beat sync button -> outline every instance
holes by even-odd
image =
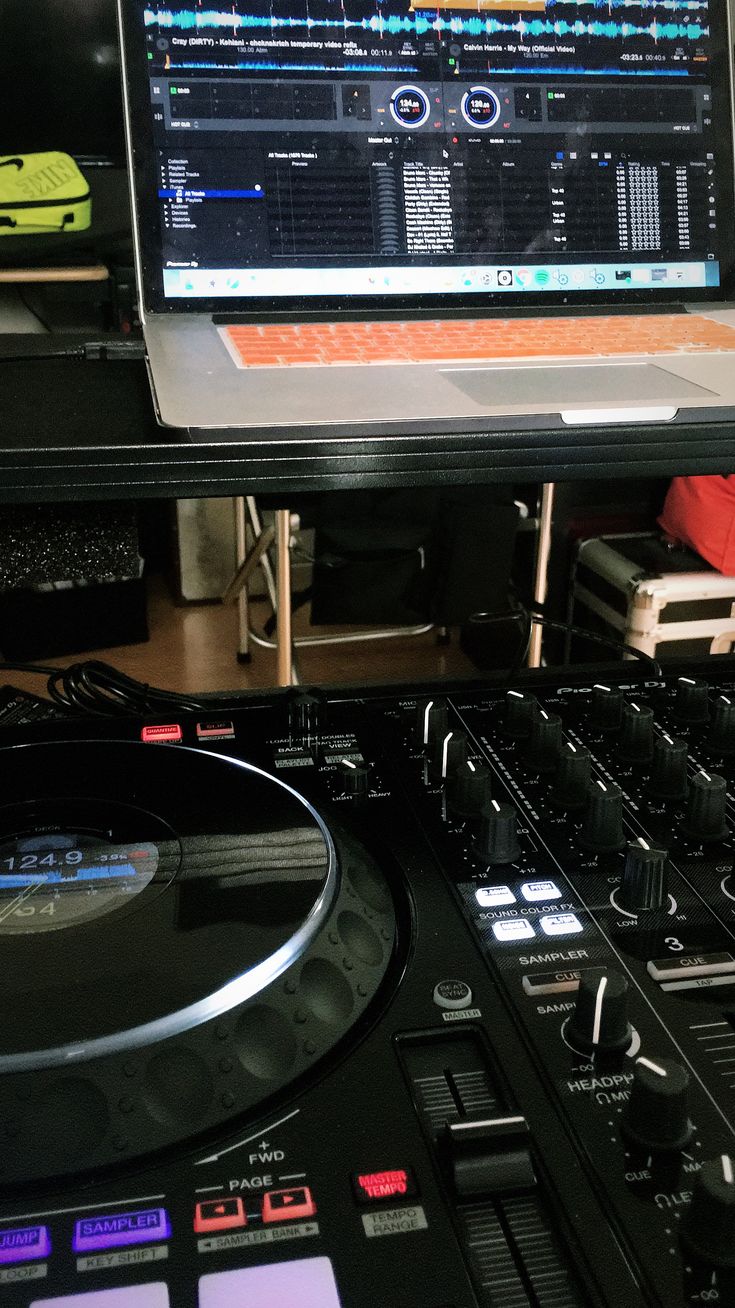
[[[196,1205],[194,1223],[194,1231],[198,1234],[209,1233],[247,1226],[247,1219],[242,1198],[227,1198],[201,1202]]]
[[[306,1187],[299,1187],[291,1189],[267,1192],[263,1198],[262,1218],[264,1223],[302,1220],[311,1218],[316,1215],[316,1206],[313,1200],[310,1189]]]

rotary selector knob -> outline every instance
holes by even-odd
[[[649,1151],[675,1151],[683,1148],[691,1137],[692,1125],[689,1119],[689,1074],[684,1066],[670,1059],[639,1057],[636,1061],[630,1095],[622,1120],[622,1132],[635,1145]]]
[[[621,727],[618,749],[618,757],[624,762],[643,764],[650,762],[654,751],[654,723],[653,712],[650,707],[631,703],[625,705],[622,712]]]
[[[708,748],[721,756],[730,756],[735,754],[735,704],[728,696],[719,695],[714,702],[712,720],[707,740]]]
[[[528,761],[530,769],[539,773],[548,773],[554,770],[562,742],[562,722],[559,715],[540,709],[532,720],[528,752]]]
[[[491,773],[487,767],[471,759],[466,759],[457,769],[449,784],[447,795],[449,806],[453,812],[460,816],[467,817],[477,816],[490,803],[492,787]]]
[[[551,801],[557,807],[570,811],[585,808],[591,775],[591,754],[585,746],[577,746],[569,742],[564,742],[557,757],[556,772],[551,793]]]
[[[735,1165],[731,1156],[726,1154],[705,1162],[699,1172],[693,1192],[690,1208],[682,1224],[682,1240],[686,1247],[698,1256],[716,1267],[728,1268],[735,1267]]]
[[[610,731],[617,730],[620,726],[624,701],[622,691],[615,687],[611,687],[601,684],[597,684],[593,687],[591,709],[591,724],[594,730]]]
[[[686,816],[682,824],[682,830],[686,836],[696,841],[708,842],[724,840],[729,834],[726,818],[726,808],[727,798],[725,777],[700,771],[693,779],[690,786]]]
[[[624,1051],[632,1040],[632,1030],[628,1021],[628,983],[623,975],[611,969],[593,968],[582,971],[575,1009],[566,1028],[565,1035],[572,1047],[586,1053]]]
[[[441,697],[420,702],[417,707],[416,727],[418,742],[421,748],[427,751],[431,749],[437,736],[445,736],[448,729],[448,708],[447,701]]]
[[[642,837],[628,845],[623,875],[618,898],[620,907],[637,914],[660,909],[668,902],[668,851],[658,848],[652,848]]]
[[[467,758],[468,743],[466,734],[461,731],[450,731],[434,739],[433,752],[430,771],[433,778],[438,781],[445,783],[452,779],[458,770],[465,762]]]
[[[490,865],[510,864],[516,862],[520,856],[521,852],[518,836],[516,811],[511,805],[491,800],[483,812],[475,849],[482,861]]]
[[[530,739],[533,720],[538,710],[538,702],[535,696],[515,691],[509,691],[506,696],[505,707],[502,722],[502,729],[505,734],[518,740]]]
[[[709,718],[709,704],[707,683],[697,679],[686,677],[680,677],[676,684],[676,694],[673,712],[673,716],[677,722],[687,725],[699,725],[707,722]]]
[[[656,738],[654,745],[653,762],[647,786],[648,793],[655,798],[663,800],[680,800],[686,797],[688,786],[687,766],[688,762],[687,746],[684,740],[664,735]]]
[[[619,787],[613,783],[608,784],[596,779],[588,790],[586,810],[578,842],[584,849],[601,854],[616,852],[622,850],[625,844],[622,820],[623,806],[622,793]]]
[[[367,764],[344,758],[338,763],[338,773],[340,793],[351,798],[366,798],[369,794],[369,784],[370,770]]]

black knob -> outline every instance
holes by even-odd
[[[483,862],[492,865],[510,864],[518,860],[521,852],[517,829],[517,817],[515,809],[511,805],[491,800],[482,813],[481,821],[475,848],[476,852]]]
[[[323,703],[317,696],[306,693],[301,693],[293,697],[289,703],[289,727],[291,739],[295,742],[304,744],[317,740],[321,724]]]
[[[668,854],[666,850],[651,847],[642,837],[628,845],[623,875],[618,897],[619,906],[636,914],[657,910],[668,903]]]
[[[587,805],[579,840],[583,848],[595,853],[610,853],[622,850],[625,844],[622,820],[622,793],[619,787],[613,783],[607,784],[596,779],[589,788],[587,796]]]
[[[427,751],[431,751],[436,737],[445,735],[448,729],[448,708],[447,701],[441,697],[422,701],[417,705],[416,730],[419,746]]]
[[[727,798],[725,777],[700,771],[691,781],[686,816],[682,824],[682,830],[685,835],[698,842],[720,841],[726,838],[729,832],[726,820],[726,808]]]
[[[430,768],[432,779],[446,783],[466,761],[468,744],[466,733],[460,731],[449,731],[434,739],[433,752]]]
[[[623,706],[623,695],[620,689],[600,684],[593,686],[591,710],[591,725],[593,729],[605,731],[617,730],[620,725]]]
[[[551,801],[555,806],[568,810],[582,809],[586,805],[591,773],[591,754],[585,746],[577,746],[569,742],[564,742],[557,757],[556,772],[551,793]]]
[[[675,1151],[683,1148],[691,1137],[692,1125],[689,1119],[688,1104],[689,1074],[684,1066],[670,1059],[640,1057],[636,1061],[630,1095],[622,1120],[622,1132],[634,1144],[649,1151]]]
[[[700,1170],[694,1187],[690,1208],[682,1224],[682,1240],[686,1247],[715,1267],[735,1268],[735,1164],[731,1156],[726,1154],[705,1162]]]
[[[680,677],[676,684],[676,695],[673,710],[673,715],[676,721],[686,725],[696,725],[706,723],[709,718],[708,684],[698,679],[686,677]]]
[[[686,742],[679,738],[672,738],[666,734],[655,738],[653,760],[650,776],[647,785],[647,790],[650,795],[661,800],[680,800],[686,797],[688,786],[687,764],[688,760]]]
[[[505,707],[502,722],[502,729],[505,734],[515,739],[521,740],[530,738],[532,723],[538,709],[538,703],[535,696],[515,691],[509,691],[506,696]]]
[[[449,808],[459,816],[466,817],[478,816],[491,799],[491,773],[487,767],[471,759],[466,759],[457,769],[448,786],[447,795]]]
[[[654,720],[652,708],[645,706],[641,706],[635,703],[625,704],[622,712],[621,729],[618,748],[618,757],[624,762],[643,764],[650,762],[654,751]]]
[[[592,968],[583,970],[580,980],[575,1010],[568,1022],[565,1035],[572,1047],[582,1052],[610,1052],[621,1051],[627,1048],[632,1038],[632,1031],[628,1022],[627,1009],[628,985],[625,977],[611,969]]]
[[[712,721],[707,738],[707,744],[709,749],[716,754],[728,757],[735,754],[735,704],[728,696],[720,695],[714,700]]]
[[[340,794],[355,798],[366,798],[369,793],[369,781],[370,771],[368,765],[344,758],[338,763],[338,771]]]
[[[548,773],[554,770],[562,742],[562,719],[556,714],[540,709],[532,720],[528,752],[528,761],[530,769],[539,773]]]

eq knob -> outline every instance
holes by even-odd
[[[577,746],[569,742],[564,742],[557,757],[556,770],[551,793],[551,800],[555,806],[569,811],[584,808],[590,783],[591,769],[591,754],[585,746]]]
[[[430,771],[433,779],[444,783],[448,782],[465,762],[467,757],[468,742],[466,734],[461,731],[448,731],[444,734],[436,737],[434,741]]]
[[[622,793],[619,787],[613,783],[608,784],[596,779],[589,788],[587,795],[587,805],[579,838],[580,845],[591,852],[601,854],[617,852],[623,849],[625,844],[622,820]]]
[[[663,800],[680,800],[686,797],[688,786],[687,764],[688,760],[686,742],[679,738],[673,738],[667,735],[663,735],[655,739],[652,766],[646,790],[652,797]]]
[[[338,782],[340,793],[345,796],[357,799],[366,798],[369,794],[369,781],[370,771],[368,765],[344,757],[338,764]]]
[[[449,807],[457,815],[463,817],[478,816],[491,800],[491,776],[489,768],[469,758],[459,765],[448,786],[447,795]]]
[[[657,910],[668,903],[668,854],[666,850],[651,847],[642,837],[628,845],[624,869],[618,899],[621,907],[636,914]]]
[[[726,809],[727,799],[725,778],[719,775],[707,773],[702,770],[691,781],[689,792],[686,817],[682,823],[682,831],[688,837],[698,842],[720,841],[726,838],[729,832],[726,820]]]
[[[554,770],[562,741],[562,723],[559,715],[540,709],[532,720],[528,751],[528,764],[532,771],[539,773],[548,773]]]
[[[703,681],[687,677],[681,677],[677,680],[675,701],[673,709],[673,715],[676,721],[684,725],[698,725],[708,722],[709,716],[708,685]]]
[[[533,720],[538,710],[538,702],[535,696],[515,691],[508,691],[506,698],[502,722],[502,729],[505,734],[517,740],[525,740],[530,738]]]
[[[520,856],[521,852],[518,836],[516,811],[511,805],[491,800],[482,813],[475,851],[482,861],[490,865],[510,864],[516,862]]]
[[[611,687],[601,684],[597,684],[593,687],[591,707],[591,724],[593,729],[605,731],[617,730],[620,726],[623,707],[623,693],[616,687]]]
[[[420,702],[417,707],[416,730],[419,745],[422,749],[430,751],[437,737],[446,735],[448,728],[448,709],[447,700],[440,698]]]
[[[580,981],[575,1009],[566,1027],[565,1035],[572,1047],[585,1053],[622,1051],[629,1046],[632,1036],[632,1030],[628,1021],[628,984],[623,975],[611,969],[592,968],[583,970]]]
[[[714,700],[712,720],[707,739],[708,748],[713,752],[722,756],[730,756],[735,753],[735,704],[728,696],[720,695]]]
[[[735,1165],[731,1156],[725,1154],[703,1163],[694,1186],[690,1208],[682,1224],[682,1241],[689,1250],[716,1267],[735,1268]]]
[[[631,703],[625,705],[622,712],[621,727],[618,748],[618,756],[622,762],[645,764],[652,760],[654,748],[654,726],[653,711],[647,706]]]
[[[684,1066],[670,1059],[639,1057],[636,1061],[629,1099],[623,1114],[621,1125],[624,1135],[634,1144],[648,1151],[675,1151],[683,1148],[691,1137],[692,1129],[688,1109],[689,1074]]]

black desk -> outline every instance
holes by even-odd
[[[627,427],[540,429],[532,433],[472,431],[466,422],[452,434],[396,434],[330,438],[297,431],[289,441],[248,433],[227,443],[158,427],[154,419],[144,362],[45,358],[14,359],[9,356],[48,348],[49,337],[18,338],[0,337],[0,502],[23,502],[232,496],[247,492],[294,494],[298,491],[498,481],[542,481],[657,476],[685,473],[730,472],[735,468],[735,426],[708,422]]]

